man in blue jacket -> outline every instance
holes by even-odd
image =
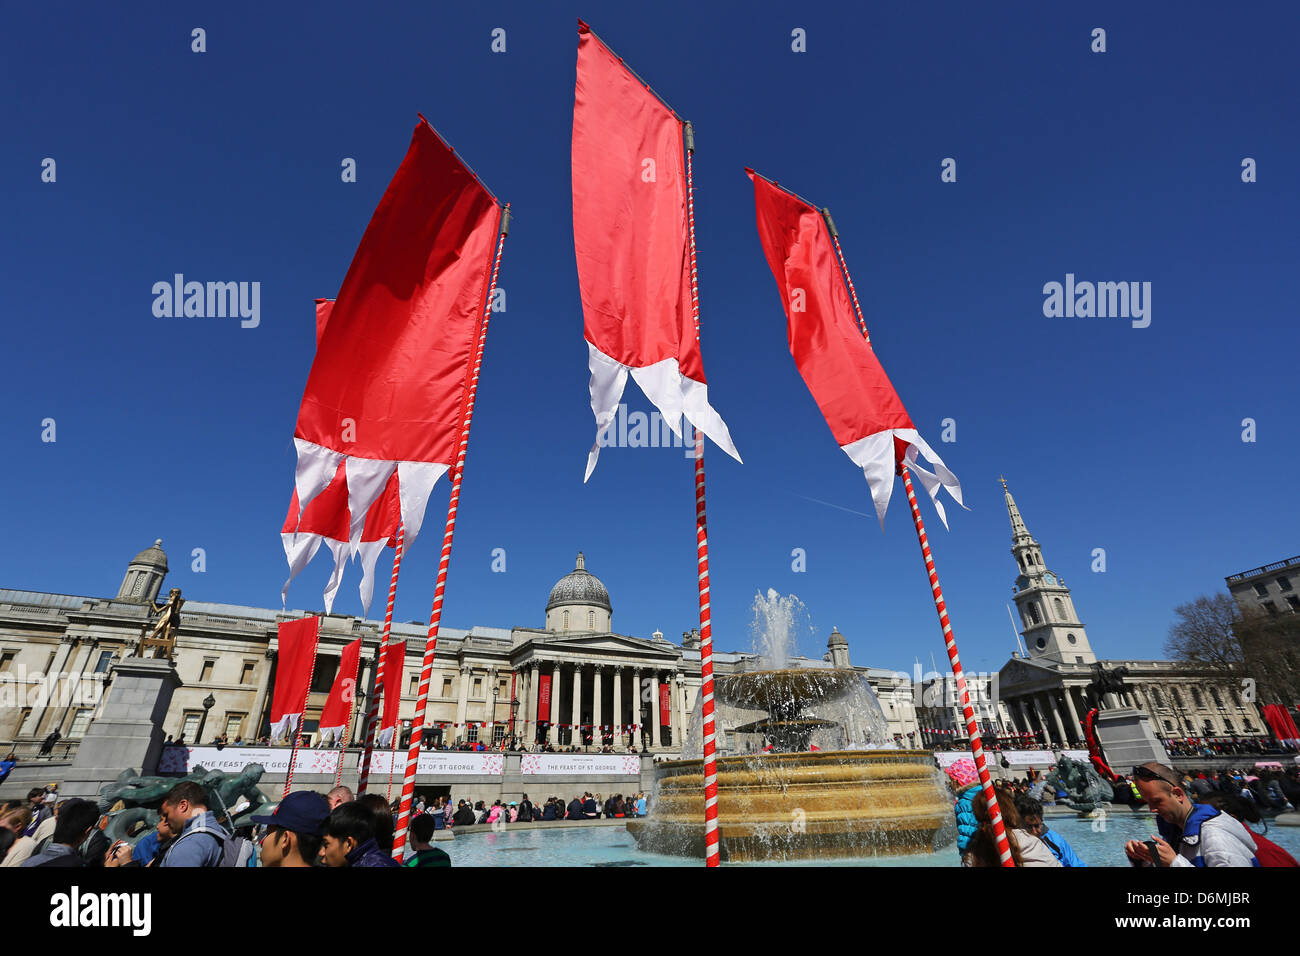
[[[208,794],[201,785],[192,781],[185,781],[172,788],[164,799],[160,809],[171,831],[178,835],[156,865],[160,867],[221,867],[227,842],[233,838],[218,822],[217,817],[207,808]]]
[[[1023,795],[1016,798],[1016,809],[1020,816],[1026,831],[1044,842],[1064,867],[1087,867],[1063,836],[1047,827],[1043,820],[1043,809],[1041,801]]]

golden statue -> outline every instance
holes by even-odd
[[[171,588],[168,600],[162,604],[151,604],[153,613],[160,615],[151,626],[146,623],[142,628],[141,637],[136,656],[172,659],[176,641],[176,634],[181,622],[180,609],[184,602],[179,588]],[[149,649],[155,649],[152,655],[147,653]]]

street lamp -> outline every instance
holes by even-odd
[[[510,735],[512,744],[516,743],[515,739],[516,735],[515,728],[515,714],[520,702],[517,697],[513,697],[510,703]]]
[[[489,726],[491,737],[485,746],[490,749],[495,744],[495,721],[497,710],[498,699],[500,692],[499,686],[493,686],[492,691],[493,701]]]
[[[195,745],[200,745],[202,740],[205,726],[209,711],[215,706],[216,701],[213,695],[209,693],[202,703],[203,709],[203,714],[196,735]]]

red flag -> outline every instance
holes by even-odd
[[[351,518],[348,503],[346,476],[347,462],[341,462],[331,482],[309,504],[305,511],[299,509],[296,489],[293,493],[281,536],[291,573],[282,590],[282,607],[286,604],[289,586],[300,571],[304,569],[324,543],[334,556],[334,567],[324,592],[325,613],[331,613],[347,559],[352,550],[349,541]],[[400,522],[399,478],[395,471],[390,477],[383,493],[369,508],[355,552],[362,564],[362,578],[359,588],[364,617],[373,598],[375,565],[384,546],[395,547],[395,538]]]
[[[937,496],[942,486],[961,505],[961,484],[919,434],[858,324],[825,221],[816,209],[748,168],[754,187],[759,237],[785,306],[789,347],[801,373],[841,448],[864,471],[882,527],[898,464],[904,460],[929,492],[946,527],[946,516]],[[933,474],[915,464],[919,451],[936,469]]]
[[[394,729],[397,721],[399,709],[406,651],[405,642],[388,644],[385,660],[383,695],[384,693],[383,711],[378,739],[378,747],[385,748],[392,746]]]
[[[294,486],[304,508],[330,484],[345,459],[351,545],[356,550],[370,506],[384,491],[390,476],[397,472],[401,513],[408,542],[418,535],[430,490],[452,464],[462,422],[471,357],[485,306],[501,209],[495,199],[421,116],[406,155],[368,225],[337,298],[324,320],[318,303],[319,346],[307,382],[294,435],[299,454]]]
[[[584,481],[594,470],[602,440],[615,416],[629,373],[680,438],[682,415],[739,461],[725,423],[710,405],[693,315],[688,250],[683,124],[580,20],[572,143],[573,229],[591,377],[589,385],[598,438],[590,451]]]
[[[317,646],[319,617],[307,617],[299,620],[282,622],[278,625],[278,647],[270,723],[272,740],[284,739],[296,734],[306,707],[314,658]]]
[[[338,671],[321,714],[319,727],[322,734],[342,735],[347,726],[355,697],[361,642],[360,637],[345,646],[341,654]]]

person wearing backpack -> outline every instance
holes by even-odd
[[[97,828],[100,815],[97,805],[89,800],[69,799],[62,808],[49,846],[21,863],[21,867],[86,867],[86,862],[77,850],[86,841]]]
[[[216,815],[208,809],[208,795],[201,785],[192,781],[186,781],[176,785],[163,800],[160,810],[172,832],[178,835],[157,865],[161,867],[213,867],[242,865],[247,865],[247,857],[241,844],[250,844],[246,841],[238,841],[219,824]]]

